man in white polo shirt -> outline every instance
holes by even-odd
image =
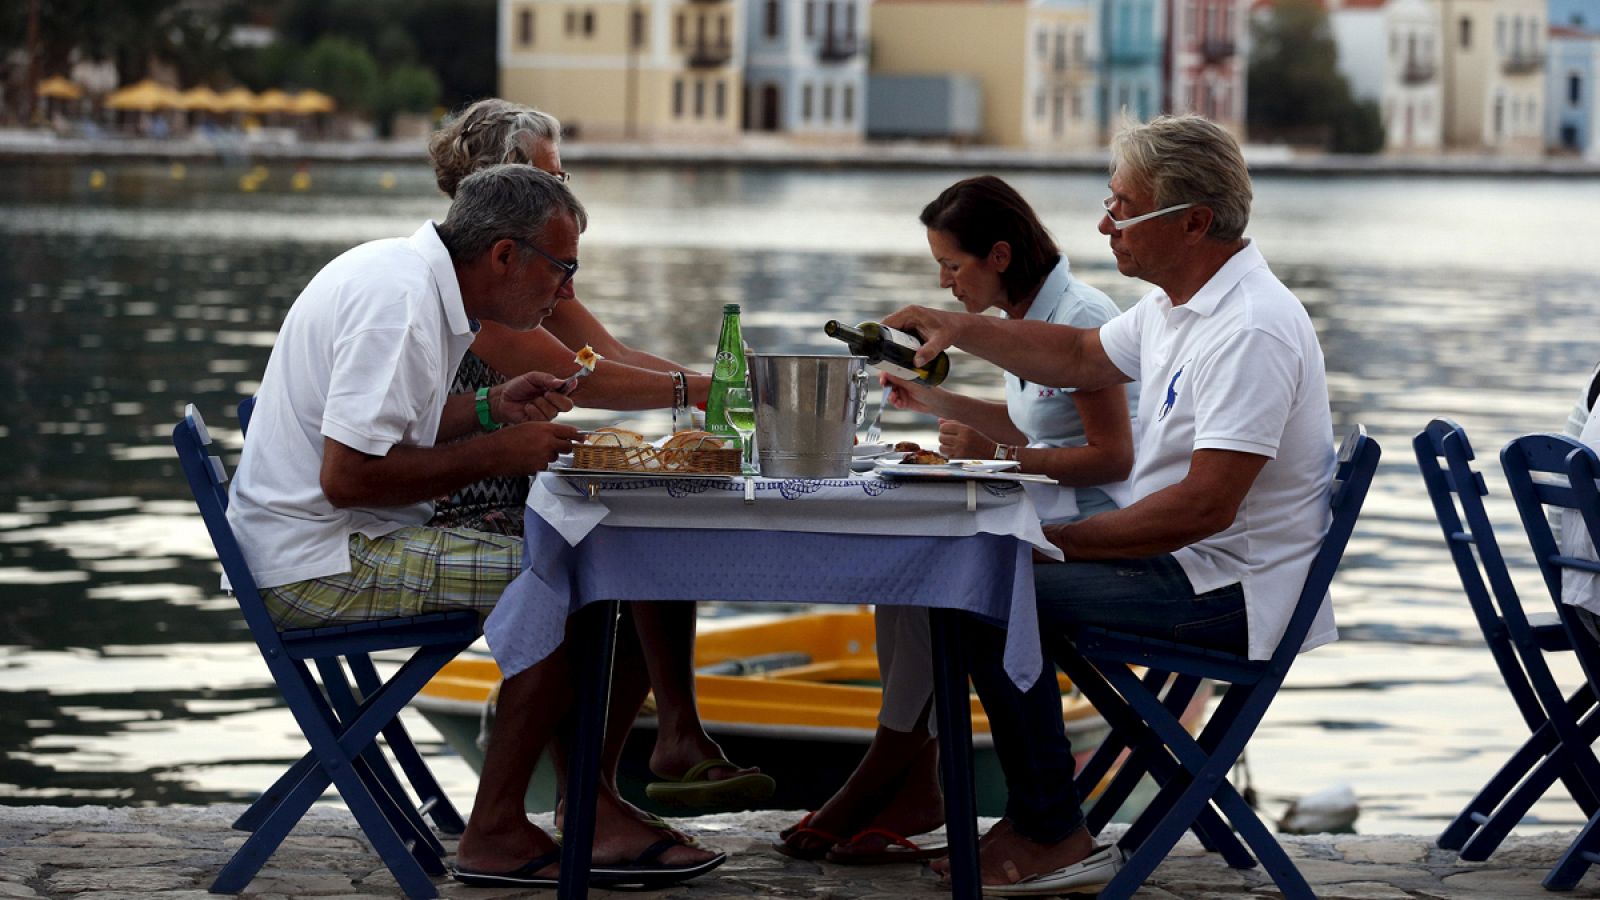
[[[521,572],[521,539],[465,529],[427,527],[433,499],[490,476],[527,476],[543,469],[580,436],[576,428],[547,421],[573,406],[551,374],[530,372],[474,394],[450,395],[449,387],[481,320],[523,330],[536,327],[562,299],[570,297],[586,212],[564,183],[530,165],[503,165],[482,170],[462,180],[444,223],[425,223],[411,238],[374,241],[348,251],[322,268],[292,305],[268,359],[227,514],[275,621],[284,628],[397,617],[447,609],[491,610],[507,584]],[[501,686],[496,728],[485,758],[479,792],[457,852],[456,878],[480,886],[553,886],[559,853],[552,839],[526,819],[523,798],[536,761],[572,703],[566,655],[560,650]],[[608,792],[599,793],[592,883],[637,883],[646,875],[658,886],[707,872],[725,859],[643,822]]]
[[[894,313],[884,323],[918,332],[927,340],[919,359],[956,345],[1036,384],[1093,389],[1130,381],[1140,382],[1139,436],[1130,506],[1045,530],[1064,552],[1067,562],[1035,566],[1041,629],[1061,631],[1080,625],[1101,625],[1267,659],[1282,634],[1329,520],[1328,497],[1335,460],[1323,357],[1309,315],[1244,235],[1253,191],[1238,145],[1225,131],[1201,117],[1183,115],[1123,129],[1113,142],[1111,190],[1099,228],[1108,238],[1120,272],[1156,285],[1135,307],[1096,330],[913,308]],[[1037,893],[1042,879],[1062,891],[1109,881],[1118,863],[1114,847],[1095,851],[1071,783],[1073,760],[1062,726],[1056,684],[1044,678],[1028,693],[1015,689],[1000,664],[998,629],[975,625],[965,633],[974,648],[973,680],[989,714],[1009,793],[1006,817],[987,835],[980,855],[985,894]],[[1330,603],[1324,600],[1303,650],[1336,639]]]

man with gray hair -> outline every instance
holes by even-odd
[[[1243,237],[1252,198],[1250,176],[1235,140],[1215,124],[1192,115],[1127,126],[1113,140],[1110,190],[1100,222],[1121,273],[1155,285],[1136,306],[1095,330],[910,307],[885,318],[885,324],[923,336],[918,363],[954,345],[1040,385],[1092,389],[1138,380],[1141,396],[1131,505],[1044,530],[1066,561],[1036,563],[1034,574],[1041,629],[1050,634],[1096,625],[1267,659],[1283,633],[1329,520],[1327,498],[1335,463],[1324,360],[1310,317],[1298,299],[1273,275],[1253,241]],[[1038,894],[1080,890],[1108,882],[1121,862],[1115,847],[1094,847],[1072,785],[1073,757],[1063,730],[1056,681],[1044,677],[1026,693],[1015,688],[1002,667],[1003,632],[982,622],[963,632],[973,650],[973,680],[988,712],[1009,792],[1006,815],[985,838],[980,855],[985,895]],[[1330,604],[1324,599],[1303,650],[1337,639]]]
[[[465,608],[487,615],[521,567],[521,539],[462,529],[426,527],[435,498],[489,476],[528,476],[544,468],[579,437],[577,429],[549,421],[572,406],[554,375],[532,371],[471,394],[450,395],[450,384],[481,320],[526,330],[537,326],[572,290],[586,211],[560,180],[527,165],[501,165],[465,177],[443,224],[426,223],[409,238],[373,241],[343,253],[315,275],[287,313],[262,378],[241,462],[230,490],[229,519],[271,614],[282,629],[372,620]],[[526,819],[521,804],[535,762],[567,710],[572,694],[566,657],[560,651],[505,684],[476,804],[458,853],[458,878],[483,884],[554,885],[554,843]],[[640,868],[678,880],[712,869],[723,857],[671,841],[602,797],[598,812],[594,883],[607,884],[606,865],[625,864],[622,878],[636,880]]]

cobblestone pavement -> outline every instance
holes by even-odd
[[[157,808],[53,807],[0,807],[0,899],[37,897],[112,900],[153,897],[162,900],[201,900],[211,879],[243,837],[227,828],[239,806]],[[1282,838],[1319,897],[1335,900],[1500,900],[1560,896],[1543,892],[1539,882],[1573,835],[1564,833],[1511,838],[1487,863],[1466,863],[1432,846],[1432,836],[1315,836]],[[746,900],[751,897],[883,900],[949,896],[925,867],[909,864],[866,868],[794,861],[770,849],[776,830],[796,820],[796,813],[764,812],[683,819],[678,824],[707,844],[729,852],[732,859],[713,875],[653,896],[686,900]],[[243,896],[275,900],[293,897],[388,898],[401,896],[391,877],[367,847],[343,807],[318,807],[299,825]],[[1276,897],[1277,891],[1261,870],[1232,871],[1190,839],[1167,860],[1138,896],[1154,900]],[[472,889],[441,880],[442,896],[467,900],[552,896],[552,892]],[[1600,897],[1600,875],[1592,874],[1568,897]]]

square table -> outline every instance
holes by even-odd
[[[579,730],[570,765],[559,897],[586,897],[597,777],[618,601],[713,601],[901,604],[929,607],[934,636],[935,698],[955,896],[978,898],[975,804],[971,778],[967,675],[958,639],[960,613],[971,612],[1007,627],[1006,670],[1020,687],[1030,687],[1044,670],[1031,573],[1033,549],[1060,556],[1044,537],[1029,493],[1060,488],[1000,482],[910,482],[867,476],[820,480],[557,474],[545,472],[534,478],[525,515],[525,572],[511,583],[485,625],[485,636],[504,676],[509,678],[549,655],[562,641],[568,618],[593,605],[575,624],[574,639],[592,648],[578,655]]]

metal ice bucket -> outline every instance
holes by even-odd
[[[855,431],[864,414],[866,386],[865,362],[855,356],[837,355],[751,354],[747,363],[756,402],[756,444],[762,476],[785,478],[833,478],[849,476]]]

